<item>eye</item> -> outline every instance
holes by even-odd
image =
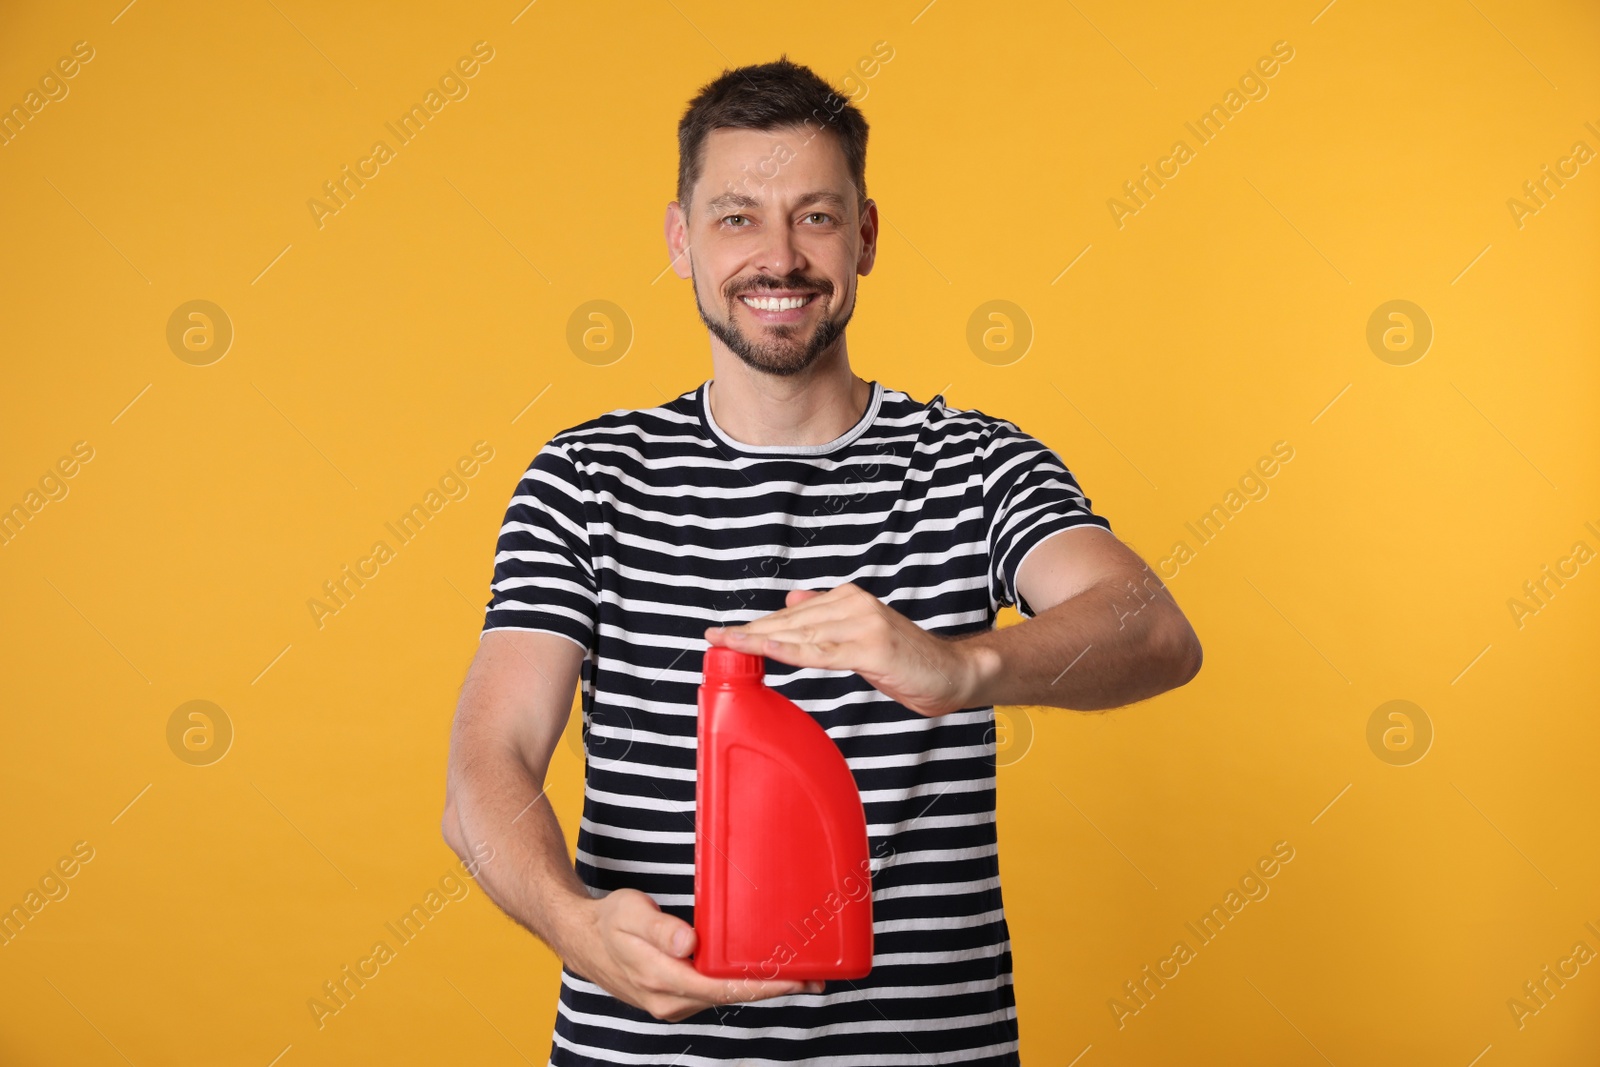
[[[721,222],[727,223],[731,220],[736,219],[746,219],[746,217],[741,215],[731,215],[723,218]],[[738,229],[742,227],[734,227]]]
[[[825,213],[819,212],[814,212],[809,214],[805,217],[809,219],[816,218],[820,218],[832,222],[832,216]]]

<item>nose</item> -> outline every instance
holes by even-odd
[[[758,265],[770,269],[777,277],[784,278],[804,270],[808,264],[796,241],[793,226],[785,224],[768,228]]]

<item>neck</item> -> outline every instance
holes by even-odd
[[[714,373],[707,397],[714,421],[731,439],[753,446],[807,446],[824,444],[844,434],[863,417],[871,397],[872,386],[853,372],[842,352],[837,359],[820,360],[805,371],[791,376],[777,376],[753,370],[731,353],[713,353]]]

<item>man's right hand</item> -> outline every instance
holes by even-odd
[[[702,976],[686,958],[696,948],[696,934],[691,925],[662,911],[651,897],[636,889],[615,889],[602,898],[579,902],[569,923],[563,945],[566,966],[621,1000],[663,1021],[676,1022],[716,1005],[751,1001],[799,993],[821,993],[825,987],[822,981],[735,979],[719,979]]]
[[[566,637],[537,631],[504,630],[483,634],[462,689],[453,726],[442,829],[445,839],[464,861],[487,853],[494,861],[482,864],[473,875],[495,904],[551,947],[569,968],[621,1000],[661,1020],[676,1022],[712,1006],[824,990],[821,982],[710,979],[698,973],[686,958],[696,947],[692,926],[661,911],[652,898],[636,889],[620,889],[596,900],[578,877],[544,785],[553,753],[572,712],[584,650]]]

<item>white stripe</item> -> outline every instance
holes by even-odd
[[[790,587],[757,576],[737,575],[724,579],[700,575],[674,573],[635,567],[608,554],[595,555],[596,565],[623,578],[648,581],[665,586],[698,590],[742,592],[765,583],[768,589],[786,589]],[[818,544],[813,546],[776,546],[768,548],[728,550],[722,554],[727,562],[760,561],[774,557],[831,560],[840,552],[837,546]],[[950,561],[962,563],[987,552],[986,544],[978,541],[952,542],[939,554],[925,552],[901,556],[905,564],[938,565]],[[932,587],[913,586],[898,588],[883,601],[890,604],[904,602],[916,603],[925,598],[928,591],[958,591],[977,587],[970,576],[961,575]],[[854,568],[849,573],[819,577],[808,585],[836,585],[869,577],[897,577],[903,564],[896,562]],[[633,609],[662,608],[662,602],[617,597],[608,589],[605,603]],[[682,546],[660,541],[657,553],[676,558],[684,552]],[[665,605],[672,613],[679,614],[692,610],[687,604],[674,601]],[[717,550],[696,548],[695,558],[717,559]]]
[[[680,831],[655,831],[608,825],[595,823],[586,816],[581,816],[579,823],[580,829],[585,829],[595,836],[623,840],[664,845],[678,845],[693,844],[695,837],[695,831],[691,829]]]
[[[739,1042],[749,1042],[773,1039],[821,1038],[837,1034],[897,1032],[919,1033],[968,1028],[989,1025],[1015,1017],[1015,1007],[1007,1007],[987,1012],[922,1019],[902,1019],[870,1018],[856,1021],[814,1026],[731,1026],[724,1022],[696,1024],[685,1021],[668,1025],[658,1022],[629,1020],[575,1010],[561,1002],[557,1011],[574,1023],[639,1034],[649,1034],[687,1038],[713,1036]],[[823,996],[793,995],[767,998],[777,1006],[807,999],[822,1000]],[[718,1059],[715,1063],[726,1064],[726,1060]]]
[[[891,899],[914,898],[933,896],[947,896],[998,888],[999,878],[988,878],[975,881],[926,885],[915,885],[876,890],[872,896],[875,902]],[[694,907],[694,893],[668,893],[643,890],[660,907]],[[876,957],[877,961],[886,965],[890,963],[913,963],[928,955],[943,957],[940,953],[926,953],[908,952],[894,954],[890,957]],[[988,946],[980,949],[962,950],[976,955],[963,956],[958,958],[974,958],[979,955],[997,954],[998,946]]]
[[[692,844],[695,837],[695,830],[669,831],[649,830],[595,822],[586,816],[580,816],[579,827],[596,836],[667,846]],[[925,829],[981,826],[995,821],[993,812],[972,813],[943,816],[912,816],[895,823],[867,824],[868,837],[883,839],[893,835],[914,822],[918,830]],[[675,809],[692,810],[693,805],[673,805]],[[618,797],[618,802],[635,799],[613,794]],[[661,810],[661,800],[657,798],[656,810]]]
[[[936,816],[921,815],[911,816],[894,823],[869,824],[869,834],[882,838],[887,838],[913,826],[917,829],[922,829],[978,826],[996,821],[994,810],[978,812]]]
[[[965,982],[914,985],[850,987],[839,981],[830,982],[833,987],[823,994],[797,994],[746,1003],[744,1007],[765,1009],[770,1006],[781,1006],[794,1004],[845,1003],[884,999],[925,999],[995,991],[1012,983],[1012,975],[999,975],[994,977]],[[563,970],[561,974],[562,984],[578,992],[593,995],[610,995],[606,990],[587,980],[570,974]]]
[[[910,852],[898,852],[886,859],[878,870],[921,863],[948,863],[981,858],[997,854],[997,843],[989,843],[984,845],[945,849],[929,849]]]
[[[1003,908],[967,916],[952,916],[918,917],[906,919],[874,921],[873,925],[875,934],[907,931],[920,933],[928,930],[968,929],[998,922],[1004,918]]]
[[[916,898],[932,896],[948,896],[965,893],[974,893],[998,888],[1000,883],[997,875],[982,879],[960,882],[914,884],[874,890],[873,901],[911,897]]]
[[[675,801],[653,794],[623,794],[604,790],[586,783],[585,795],[586,799],[591,798],[598,802],[624,808],[637,808],[660,811],[693,813],[697,803],[692,799],[685,801]]]
[[[739,1067],[926,1067],[930,1057],[919,1052],[909,1052],[904,1055],[877,1054],[873,1055],[850,1054],[845,1056],[809,1057],[803,1061],[761,1059],[748,1057],[739,1059]],[[565,1049],[594,1058],[601,1063],[663,1065],[660,1054],[632,1054],[610,1051],[599,1047],[573,1043],[558,1033],[553,1035],[555,1043]],[[958,1052],[940,1053],[939,1063],[956,1063],[1016,1051],[1019,1042],[1012,1041]],[[685,1052],[673,1057],[665,1067],[727,1067],[728,1060],[690,1054],[691,1045],[686,1045]]]
[[[592,603],[599,603],[596,594],[581,584],[564,579],[539,575],[528,577],[509,577],[491,585],[491,589],[504,598],[492,605],[494,611],[513,605],[526,610],[556,610],[560,607],[543,597],[533,601],[522,601],[511,595],[509,591],[529,588],[565,592],[578,596]],[[583,616],[586,627],[593,625],[587,616]]]
[[[585,442],[582,447],[586,456],[614,455],[625,462],[595,463],[594,467],[634,494],[649,499],[668,499],[688,493],[705,493],[706,480],[699,473],[737,471],[771,462],[761,457],[727,456],[708,444],[702,452],[659,458],[656,449],[642,449],[619,443]],[[716,488],[718,499],[754,500],[786,489],[798,493],[811,492],[820,496],[830,495],[829,487],[874,484],[859,477],[858,468],[895,466],[905,477],[895,479],[896,486],[915,480],[919,474],[931,484],[932,480],[926,473],[903,469],[904,460],[885,451],[878,454],[868,454],[843,463],[825,455],[805,458],[825,478],[815,486],[773,478]],[[652,474],[681,476],[681,481],[643,482],[629,472],[642,467]],[[695,447],[703,443],[693,439],[679,439],[670,443]],[[886,446],[908,439],[908,435],[880,442]],[[837,475],[836,481],[824,480],[827,475]],[[943,450],[934,456],[944,458]]]
[[[990,749],[986,746],[965,746],[958,748],[933,748],[917,753],[914,762],[904,756],[864,757],[846,758],[851,770],[867,770],[888,767],[905,767],[909,761],[921,765],[949,760],[973,758],[986,755]],[[696,768],[678,768],[617,759],[610,759],[590,754],[589,761],[590,770],[601,770],[628,777],[649,780],[697,781]],[[958,786],[971,786],[975,791],[987,783],[992,787],[994,780],[991,775],[968,782],[951,783],[954,792]],[[863,791],[861,795],[864,804],[869,801],[869,793],[888,792],[905,792],[905,790]],[[617,736],[626,738],[626,733]]]
[[[695,560],[764,560],[769,557],[823,560],[835,560],[839,546],[820,541],[809,544],[791,544],[795,537],[778,537],[779,533],[793,534],[797,531],[830,530],[835,526],[886,526],[876,538],[861,544],[861,552],[885,545],[909,544],[911,537],[927,537],[956,530],[982,517],[982,508],[973,506],[948,517],[920,519],[912,530],[896,531],[886,527],[893,508],[874,512],[818,512],[791,523],[778,523],[778,514],[755,515],[750,523],[718,520],[717,533],[723,533],[728,526],[743,525],[753,530],[771,528],[771,542],[742,544],[732,549],[715,549],[709,545],[694,545]],[[612,536],[621,549],[638,549],[674,557],[683,553],[683,544],[640,533],[626,533],[611,522],[599,528]],[[975,549],[979,541],[959,543],[938,557],[925,553],[900,556],[898,566],[915,566],[960,555],[954,549]],[[683,515],[677,515],[661,525],[668,531],[683,524]],[[627,568],[626,574],[665,574],[641,568]]]
[[[992,460],[994,453],[1001,453],[1004,457],[999,467],[995,468],[984,481],[984,487],[987,492],[1007,474],[1020,464],[1029,463],[1042,463],[1054,472],[1063,469],[1046,451],[1052,451],[1042,442],[1035,443],[1016,436],[1014,427],[996,427],[985,447],[985,460]]]
[[[591,755],[588,762],[590,770],[603,770],[633,778],[690,781],[696,781],[696,773],[693,768],[685,769],[637,763],[630,763],[620,760],[608,759]]]
[[[931,744],[919,747],[910,759],[906,752],[872,756],[847,757],[846,762],[852,770],[865,770],[888,767],[902,768],[911,762],[921,764],[943,760],[984,757],[990,752],[992,745],[964,746]],[[591,721],[590,732],[592,736],[627,743],[640,743],[688,750],[697,749],[697,737],[669,735],[637,728],[617,727]],[[617,766],[643,767],[647,765],[617,761]]]
[[[986,722],[991,715],[988,709],[951,712],[941,716],[919,716],[915,718],[880,722],[866,722],[830,729],[827,733],[836,738],[923,733],[945,726],[965,726]],[[821,710],[830,710],[823,701],[808,702],[814,707],[822,704]]]
[[[874,953],[873,968],[892,966],[915,965],[925,966],[944,965],[998,956],[1010,950],[1011,943],[1009,938],[995,944],[964,949],[927,952]]]
[[[575,849],[576,858],[597,869],[641,873],[653,873],[693,877],[696,868],[693,861],[659,861],[598,856],[584,849]],[[997,854],[997,846],[992,844],[959,848],[919,850],[915,852],[897,853],[885,859],[872,873],[888,868],[927,863],[943,864],[983,858]],[[970,885],[975,883],[934,883],[929,884],[948,892],[958,885]],[[895,894],[893,888],[876,891],[873,899],[886,899]]]
[[[656,893],[643,891],[654,900],[658,907],[664,908],[673,906],[684,907],[692,907],[695,903],[693,894],[678,894]]]
[[[693,861],[685,862],[654,861],[597,856],[582,849],[575,849],[575,858],[597,869],[602,870],[675,875],[693,878],[695,867]]]
[[[996,779],[991,775],[983,778],[945,782],[935,781],[921,782],[909,787],[861,790],[862,804],[899,803],[933,793],[935,798],[945,793],[976,792],[994,788]],[[652,810],[692,812],[696,806],[694,800],[672,801],[649,792],[634,794],[617,793],[586,785],[586,795],[615,806],[644,808]],[[628,775],[628,770],[616,767],[616,761],[609,761],[618,774]]]
[[[911,764],[920,765],[946,760],[975,758],[986,756],[992,749],[992,745],[964,746],[932,745],[909,758],[905,753],[863,757],[847,757],[847,763],[852,770],[865,770],[881,768],[904,768]]]
[[[862,803],[895,803],[933,793],[936,797],[943,793],[976,792],[995,789],[995,777],[991,774],[984,777],[947,782],[933,781],[921,782],[909,787],[861,790]]]
[[[871,736],[920,738],[926,734],[943,726],[968,726],[984,724],[990,720],[991,708],[948,713],[942,716],[926,716],[877,722],[864,722],[827,728],[825,732],[836,741]],[[635,727],[608,727],[602,723],[591,727],[598,736],[637,740],[669,747],[695,748],[697,741],[693,735],[671,735]],[[615,694],[607,694],[607,707],[600,710],[602,716],[608,708],[632,709],[672,717],[695,718],[698,711],[679,708],[656,701]],[[882,703],[888,699],[875,691],[848,693],[836,700],[804,699],[793,701],[805,711],[815,714],[836,712],[852,705]],[[796,672],[796,677],[825,673],[846,674],[851,672],[820,672],[802,670]]]
[[[653,683],[664,679],[699,684],[703,677],[701,657],[709,647],[703,638],[685,639],[662,635],[652,637],[652,646],[659,650],[677,649],[680,653],[663,669],[653,664],[637,664],[621,656],[607,660],[607,669]],[[869,704],[887,701],[887,697],[874,689],[848,691],[833,699],[803,699],[794,701],[806,710],[817,712],[833,711],[852,704]],[[649,710],[659,714],[693,717],[696,713],[694,704],[678,706],[659,701],[617,693],[607,695],[610,703]],[[780,687],[793,681],[844,678],[856,673],[850,670],[804,667],[797,667],[774,682]],[[968,625],[979,620],[975,609],[970,613],[935,616],[927,625]],[[636,636],[603,621],[598,626],[598,636],[625,642]],[[733,612],[726,616],[706,615],[701,618],[705,626],[738,624]],[[690,618],[695,614],[685,609],[661,607],[654,608],[654,613]],[[980,577],[967,584],[974,588],[982,588],[985,579]]]

